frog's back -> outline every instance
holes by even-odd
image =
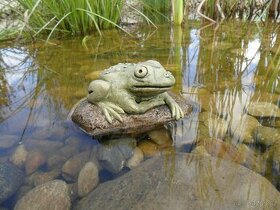
[[[109,67],[111,68],[106,69],[101,73],[100,78],[109,79],[109,81],[112,75],[118,76],[117,75],[128,71],[129,67],[136,65],[132,63],[119,63],[119,64]]]

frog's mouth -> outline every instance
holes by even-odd
[[[132,91],[135,92],[140,93],[138,92],[142,93],[140,92],[146,93],[144,92],[153,93],[161,93],[166,91],[172,88],[172,86],[171,85],[161,86],[144,85],[136,85],[132,87]]]

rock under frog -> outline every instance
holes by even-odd
[[[171,109],[171,116],[177,119],[185,117],[184,116],[183,112],[179,106],[174,100],[166,91],[170,89],[175,83],[175,79],[171,73],[165,70],[163,66],[159,62],[153,60],[137,63],[120,63],[105,70],[102,73],[98,79],[93,81],[89,84],[88,91],[89,94],[87,100],[91,103],[98,105],[101,109],[107,121],[111,124],[113,119],[117,119],[118,121],[122,122],[121,114],[125,113],[132,114],[141,114],[157,106],[166,104]]]

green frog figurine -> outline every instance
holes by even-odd
[[[148,61],[136,63],[120,63],[109,68],[103,71],[99,78],[99,79],[93,81],[89,84],[87,100],[92,103],[100,107],[107,121],[110,123],[115,119],[122,122],[121,114],[125,113],[132,114],[141,114],[157,106],[167,104],[171,111],[171,116],[177,120],[184,117],[184,113],[179,106],[174,100],[166,91],[170,89],[175,83],[175,79],[171,73],[165,70],[163,66],[159,62],[152,60],[148,60]]]

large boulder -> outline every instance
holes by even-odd
[[[102,112],[100,107],[90,103],[86,99],[82,99],[77,105],[75,105],[70,114],[72,121],[78,125],[81,129],[90,135],[95,137],[99,137],[104,135],[117,134],[133,134],[142,133],[153,129],[161,126],[167,122],[174,120],[171,116],[171,112],[167,105],[158,106],[150,110],[143,114],[122,114],[123,123],[115,120],[111,124],[106,121],[105,117]],[[172,96],[182,109],[186,117],[192,110],[192,106],[193,102],[187,100],[172,94]]]
[[[280,194],[272,184],[267,179],[256,173],[240,165],[220,159],[204,156],[185,154],[178,154],[173,156],[157,157],[148,160],[133,170],[122,176],[114,180],[106,182],[100,185],[86,197],[77,202],[73,209],[80,210],[117,209],[158,209],[165,210],[174,209],[178,210],[183,209],[247,209],[280,209]]]
[[[22,171],[14,165],[9,163],[2,163],[4,164],[0,164],[0,204],[5,200],[15,193],[21,185],[22,184],[24,179],[24,175],[23,171]]]

